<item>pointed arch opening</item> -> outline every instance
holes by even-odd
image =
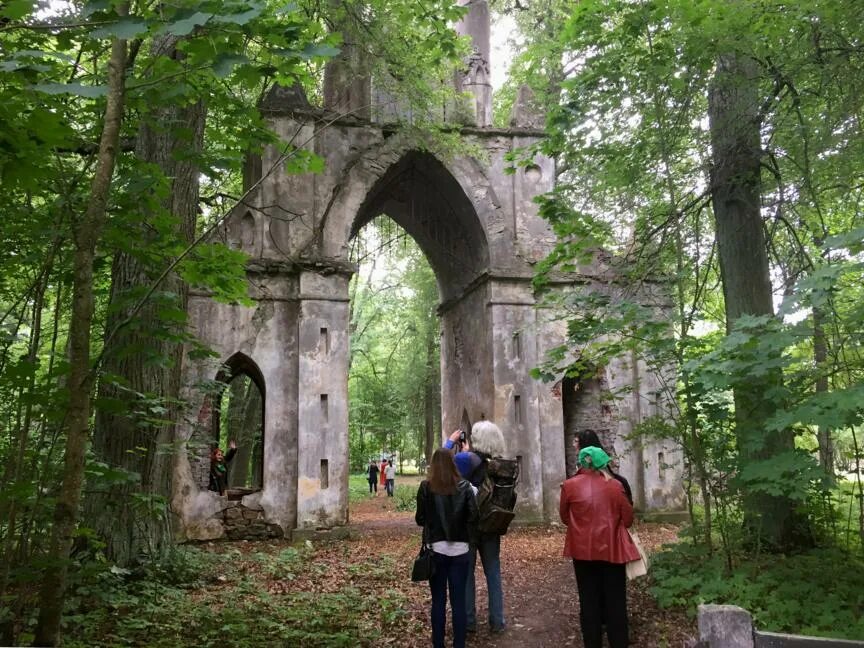
[[[427,262],[437,286],[437,303],[429,310],[427,319],[435,331],[434,338],[414,344],[410,352],[421,357],[427,381],[416,404],[404,419],[417,426],[417,461],[428,460],[434,448],[440,446],[445,432],[449,434],[462,421],[466,434],[470,434],[469,410],[476,417],[485,406],[479,403],[485,398],[478,383],[483,375],[481,368],[489,358],[488,321],[485,289],[479,290],[490,271],[490,250],[484,225],[462,185],[444,164],[427,151],[411,150],[390,165],[367,192],[350,226],[351,260],[361,266],[360,274],[365,274],[360,258],[355,254],[360,232],[368,226],[383,234],[378,241],[395,241],[411,239]],[[351,396],[349,427],[352,431],[352,463],[356,467],[369,465],[369,439],[375,437],[375,430],[367,429],[373,417],[355,413],[366,401],[357,396],[359,383],[357,366],[349,360],[349,389]],[[358,362],[371,362],[370,354],[356,334],[366,329],[356,325],[358,303],[352,290],[352,356],[363,354]],[[455,335],[458,348],[472,347],[470,351],[454,353],[454,343],[448,342],[448,353],[444,353],[442,343]],[[456,394],[464,384],[470,384],[471,394],[445,398],[443,393]],[[400,449],[387,439],[379,443],[381,453]],[[371,371],[375,382],[379,381],[381,368]],[[472,321],[466,326],[457,325],[466,316]],[[398,343],[403,333],[395,333],[390,337]],[[386,284],[393,284],[392,276],[388,275]]]
[[[390,217],[414,239],[428,260],[436,275],[442,303],[458,298],[472,283],[489,270],[490,256],[485,232],[474,207],[458,182],[443,164],[432,154],[415,150],[407,153],[381,176],[368,193],[352,224],[351,233],[352,238],[369,222],[382,214]]]
[[[224,490],[230,499],[239,499],[245,495],[261,490],[264,484],[265,408],[265,380],[257,364],[245,354],[238,352],[231,356],[222,366],[215,378],[218,386],[212,411],[211,430],[211,450],[219,449],[224,455],[224,471],[212,461],[208,487],[218,492]]]

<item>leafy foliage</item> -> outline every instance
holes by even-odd
[[[860,640],[864,639],[864,625],[862,621],[864,574],[864,565],[859,558],[837,550],[825,549],[787,556],[758,556],[745,560],[729,573],[722,559],[708,555],[703,548],[681,544],[667,548],[652,561],[652,581],[651,590],[661,607],[682,606],[694,613],[700,602],[737,605],[751,611],[757,628],[771,631]]]
[[[61,489],[67,429],[69,331],[73,280],[73,254],[83,248],[74,226],[86,212],[106,108],[110,51],[120,48],[128,52],[123,78],[125,101],[104,227],[93,233],[93,282],[95,315],[84,346],[95,360],[92,375],[119,395],[96,399],[86,394],[98,414],[120,415],[134,432],[170,426],[178,406],[177,393],[132,388],[124,375],[98,374],[105,349],[121,360],[139,363],[143,371],[168,371],[177,364],[162,349],[185,344],[195,358],[209,354],[187,331],[182,292],[166,286],[177,277],[223,302],[249,304],[244,255],[220,243],[214,232],[243,195],[242,169],[245,158],[278,141],[257,106],[274,85],[301,85],[313,100],[320,97],[324,64],[347,49],[341,27],[350,23],[350,45],[365,50],[375,74],[386,80],[392,96],[418,106],[446,94],[445,78],[465,46],[448,25],[465,11],[448,0],[420,4],[407,0],[372,1],[362,11],[337,3],[273,3],[266,0],[173,1],[156,5],[95,0],[49,4],[16,0],[0,8],[0,182],[3,186],[0,269],[0,460],[4,467],[0,480],[0,597],[6,600],[15,592],[6,620],[24,618],[32,608],[38,575],[30,561],[47,550],[52,527],[50,510],[68,489]],[[150,477],[90,459],[85,475],[90,496],[120,486],[129,500],[116,503],[138,527],[167,511],[164,497],[136,492]],[[197,223],[183,223],[173,207],[177,182],[202,183]],[[279,164],[298,172],[321,172],[323,160],[301,147],[286,151]],[[174,162],[190,163],[195,172],[179,180],[163,169],[172,166],[142,152],[172,141],[166,156]],[[132,443],[130,454],[162,458],[176,446]],[[116,260],[134,259],[136,274],[120,290]],[[92,529],[80,529],[78,541],[99,553],[104,547]],[[13,643],[21,624],[1,622],[0,643]]]
[[[436,312],[438,293],[433,272],[419,249],[403,230],[384,216],[372,222],[357,239],[357,254],[364,255],[353,285],[349,428],[351,459],[354,469],[361,469],[383,451],[399,451],[401,458],[419,460],[425,453],[425,429],[427,408],[433,408],[436,421],[440,410],[437,400],[429,401],[428,395],[440,393],[438,371],[438,328]]]

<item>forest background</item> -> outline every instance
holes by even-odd
[[[557,188],[539,202],[560,243],[538,270],[535,288],[567,323],[568,341],[534,371],[538,379],[590,378],[621,353],[635,353],[657,370],[676,367],[664,388],[677,410],[669,419],[643,421],[636,434],[675,438],[683,449],[690,518],[683,541],[655,561],[653,592],[663,605],[735,601],[755,611],[760,622],[779,629],[864,638],[864,495],[860,433],[864,410],[862,239],[864,5],[833,0],[498,1],[492,8],[513,25],[509,76],[495,96],[495,123],[504,127],[518,88],[527,84],[547,116],[545,141],[511,159],[516,168],[539,152],[556,158]],[[451,28],[463,11],[446,0],[280,3],[261,0],[149,3],[117,0],[59,3],[12,0],[0,7],[0,237],[0,643],[56,644],[63,629],[71,638],[137,583],[191,579],[190,554],[179,554],[171,539],[168,505],[173,424],[179,414],[179,358],[184,344],[206,355],[186,331],[185,299],[189,287],[210,290],[216,299],[247,304],[243,256],[210,236],[244,194],[243,159],[277,141],[256,108],[272,85],[301,85],[314,104],[327,97],[327,66],[363,72],[416,109],[402,128],[422,130],[454,145],[450,129],[420,117],[452,97],[446,82],[469,49]],[[357,244],[358,273],[352,288],[351,459],[357,469],[382,449],[419,461],[440,440],[435,282],[421,254],[397,227],[381,218]],[[626,289],[612,293],[548,290],[550,276],[583,268],[598,263]],[[282,164],[295,173],[320,170],[322,161],[301,148],[283,148]],[[646,286],[665,290],[668,309],[647,309],[638,298]]]

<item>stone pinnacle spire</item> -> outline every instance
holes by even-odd
[[[457,33],[471,38],[474,51],[467,61],[467,69],[457,75],[457,91],[469,92],[474,98],[472,115],[475,126],[491,126],[492,116],[492,93],[490,67],[491,60],[490,33],[491,32],[489,9],[487,0],[459,0],[459,4],[468,8],[468,12],[456,26]]]

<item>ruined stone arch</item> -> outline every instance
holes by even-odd
[[[355,87],[362,82],[336,58],[326,66],[327,87],[341,89],[341,79],[352,78],[352,93],[325,92],[325,106],[311,107],[300,85],[272,88],[260,104],[261,114],[282,141],[250,156],[244,167],[244,186],[252,188],[222,228],[223,238],[248,253],[247,276],[251,304],[219,304],[207,293],[190,290],[188,310],[192,332],[220,358],[233,358],[238,351],[256,360],[266,392],[264,489],[242,499],[243,516],[258,525],[255,537],[327,530],[348,523],[348,366],[350,333],[349,280],[356,269],[350,259],[350,239],[367,221],[384,212],[417,240],[437,275],[442,300],[439,306],[442,368],[441,419],[445,432],[486,417],[504,430],[506,454],[521,460],[518,512],[522,522],[557,519],[559,485],[566,475],[564,412],[560,394],[530,377],[547,352],[566,340],[566,328],[539,309],[532,283],[535,265],[557,244],[552,230],[539,215],[536,198],[554,189],[555,161],[538,153],[528,166],[511,169],[513,157],[525,150],[537,150],[544,120],[527,86],[519,89],[508,129],[491,127],[489,11],[485,0],[459,0],[469,10],[456,29],[471,38],[476,52],[456,79],[456,89],[473,97],[468,103],[456,101],[424,117],[447,125],[459,146],[442,153],[440,144],[411,127],[413,114],[395,98]],[[236,536],[226,502],[198,487],[189,453],[177,452],[171,503],[181,536],[200,540]],[[627,394],[609,424],[610,436],[625,440],[643,417],[663,413],[656,373],[633,357],[612,360],[604,373],[611,390]],[[670,454],[665,445],[628,447],[621,472],[632,466],[634,494],[644,508],[670,508],[681,504],[676,473],[664,470]],[[190,409],[177,428],[178,445],[189,444],[210,422],[207,400],[196,386],[213,380],[219,362],[188,352],[183,363],[184,396]],[[297,145],[325,160],[321,173],[288,173],[284,155]],[[610,283],[604,267],[583,267],[554,281],[560,287]],[[657,456],[663,471],[644,471],[644,459]],[[371,119],[370,95],[388,106]],[[580,425],[590,407],[576,408]]]
[[[531,166],[506,173],[513,152],[535,145],[542,133],[528,129],[466,128],[461,134],[464,149],[451,155],[435,154],[433,143],[379,124],[347,119],[335,122],[313,109],[283,104],[277,92],[265,106],[265,116],[286,142],[299,138],[326,161],[322,174],[287,174],[279,145],[265,148],[258,169],[272,169],[226,223],[227,240],[254,241],[247,269],[251,304],[219,304],[206,294],[190,291],[189,316],[195,335],[222,358],[231,358],[239,351],[257,361],[266,389],[264,488],[244,499],[243,506],[261,513],[261,523],[286,534],[328,530],[348,523],[348,376],[350,328],[349,281],[356,269],[350,258],[350,238],[372,218],[385,213],[415,238],[435,271],[442,299],[438,310],[441,335],[441,419],[444,432],[486,417],[505,431],[505,454],[520,459],[523,469],[519,489],[519,516],[524,522],[556,519],[558,486],[566,474],[563,410],[560,397],[531,377],[547,350],[560,344],[566,333],[558,322],[546,320],[538,308],[532,283],[534,267],[556,242],[534,199],[554,187],[554,161],[538,155]],[[218,517],[223,504],[213,494],[185,488],[181,479],[175,504],[186,536],[204,539],[228,535],[227,518]],[[648,474],[631,482],[646,506],[668,506],[679,493],[659,483],[670,476]],[[654,385],[646,369],[624,359],[607,370],[611,386],[629,385],[649,392]],[[610,434],[624,438],[641,416],[650,415],[656,406],[634,395],[610,424]],[[190,386],[213,379],[217,362],[186,357],[183,383]],[[181,439],[192,438],[201,407],[201,397],[188,388],[193,411],[181,427]],[[654,448],[629,454],[636,468]],[[178,470],[192,472],[183,452]],[[248,208],[253,215],[254,229],[243,219]]]
[[[463,230],[468,233],[475,248],[483,257],[483,264],[487,269],[492,262],[488,232],[501,218],[499,202],[484,166],[474,157],[438,154],[431,152],[429,147],[415,138],[393,135],[356,154],[346,162],[339,184],[335,186],[324,214],[325,221],[322,226],[321,251],[324,257],[347,259],[350,240],[362,226],[380,213],[386,213],[414,237],[435,268],[433,259],[423,245],[421,229],[411,215],[409,202],[400,202],[393,186],[403,179],[415,188],[425,180],[427,185],[440,190],[439,201],[452,207]],[[411,186],[401,188],[402,193],[410,192]]]
[[[378,215],[387,215],[407,232],[417,243],[429,262],[436,276],[442,301],[457,298],[470,284],[489,269],[489,248],[485,230],[477,214],[475,207],[449,169],[431,154],[414,150],[408,152],[377,178],[351,222],[348,237],[353,238],[361,228]]]
[[[249,376],[259,389],[263,398],[266,393],[266,383],[263,375],[257,363],[245,353],[238,351],[233,354],[223,362],[215,377],[217,381],[226,383],[241,374],[245,374]]]

